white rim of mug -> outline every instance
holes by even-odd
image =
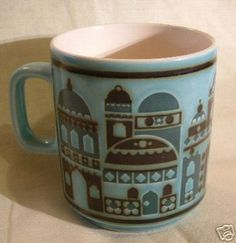
[[[168,24],[156,23],[113,23],[115,24],[110,24],[94,25],[70,30],[55,36],[51,41],[50,44],[50,48],[52,52],[52,54],[54,49],[57,53],[61,53],[64,56],[69,56],[76,59],[81,60],[104,62],[105,61],[116,63],[128,63],[133,64],[131,63],[138,64],[145,63],[150,62],[148,63],[164,62],[179,61],[183,61],[190,58],[196,58],[200,56],[210,52],[216,49],[216,42],[214,37],[207,33],[203,31],[188,27]],[[55,46],[55,41],[63,35],[67,34],[67,35],[73,32],[84,29],[92,29],[105,28],[111,26],[126,26],[129,25],[147,25],[160,26],[168,28],[177,28],[188,31],[198,33],[205,37],[211,41],[211,45],[205,49],[188,54],[176,56],[156,58],[136,59],[126,59],[118,58],[118,59],[103,57],[96,57],[80,55],[65,51]]]

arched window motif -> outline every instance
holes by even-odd
[[[67,143],[68,141],[67,129],[66,128],[64,124],[62,124],[61,127],[61,132],[62,140]]]
[[[126,134],[126,128],[124,124],[122,123],[115,123],[113,126],[113,136],[118,137],[124,137],[128,136]]]
[[[85,179],[83,175],[79,170],[76,169],[71,172],[71,176],[73,184],[73,199],[79,207],[86,208],[88,208],[88,199],[89,193],[87,189],[87,184]]]
[[[191,161],[188,166],[187,169],[187,174],[186,172],[187,176],[190,176],[194,174],[195,170],[195,162],[193,161]]]
[[[138,197],[138,190],[135,188],[130,188],[128,191],[128,198],[133,198],[137,199]]]
[[[163,189],[163,195],[167,195],[172,193],[172,186],[169,184],[167,184]]]
[[[65,174],[65,183],[70,186],[71,186],[71,178],[69,174],[70,173],[66,171]]]
[[[94,153],[94,142],[92,137],[87,134],[83,137],[83,141],[84,151],[88,153]]]
[[[79,140],[77,132],[73,129],[70,133],[71,145],[75,148],[79,148]]]
[[[191,178],[189,178],[186,183],[185,186],[185,192],[188,192],[193,190],[193,179]]]
[[[147,193],[143,195],[142,202],[143,208],[143,212],[144,216],[146,214],[153,214],[157,213],[158,209],[158,197],[156,193],[152,191],[151,191],[147,192]]]
[[[100,193],[97,187],[98,186],[92,185],[89,187],[89,193],[90,197],[98,199],[100,198]]]

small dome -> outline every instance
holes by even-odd
[[[64,89],[60,91],[58,98],[58,104],[65,109],[68,110],[73,113],[80,114],[85,117],[90,117],[90,113],[88,108],[86,104],[82,98],[74,92],[72,86],[71,81],[72,80],[68,79],[67,88]]]
[[[124,90],[123,89],[121,86],[117,85],[112,91],[110,91],[105,101],[106,103],[110,103],[115,104],[113,103],[120,104],[131,104],[131,100],[129,94]]]
[[[162,139],[148,136],[149,137],[143,136],[135,136],[137,137],[127,139],[120,142],[111,148],[108,154],[106,159],[106,163],[116,164],[135,165],[139,165],[156,164],[168,162],[172,161],[177,160],[177,156],[175,150],[172,145],[171,145],[166,141]]]
[[[139,107],[138,112],[158,112],[165,111],[174,110],[179,108],[178,102],[174,96],[168,93],[157,93],[153,94],[144,99]]]
[[[206,116],[204,111],[203,110],[203,106],[201,102],[201,101],[200,99],[199,104],[197,110],[197,112],[192,120],[192,124],[199,123],[203,121],[204,119],[205,121]]]

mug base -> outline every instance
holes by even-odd
[[[193,208],[191,208],[184,213],[180,215],[173,218],[154,223],[134,224],[128,224],[109,222],[89,216],[85,214],[79,210],[66,198],[70,207],[80,216],[85,220],[92,224],[105,229],[113,231],[122,232],[132,233],[145,232],[156,232],[164,229],[167,227],[173,226],[176,223],[182,220],[187,216],[191,215],[189,211],[191,211],[192,212],[201,201],[203,199],[204,195],[203,195],[198,202],[196,202]]]
[[[99,227],[99,228],[103,228],[111,231],[132,233],[145,232],[156,232],[165,228],[176,223],[176,222],[181,220],[182,219],[186,217],[184,216],[179,216],[173,219],[170,219],[162,222],[156,223],[147,224],[133,225],[127,224],[129,225],[119,224],[115,223],[107,222],[100,220],[92,218],[82,213],[71,205],[70,205],[72,209],[78,213],[82,218],[87,220],[90,223]]]

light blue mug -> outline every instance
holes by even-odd
[[[70,31],[54,38],[51,43],[52,63],[32,63],[24,65],[14,73],[11,80],[10,97],[13,124],[19,141],[29,151],[48,154],[59,152],[65,198],[79,214],[104,228],[123,231],[132,231],[152,229],[176,221],[197,205],[205,195],[206,174],[209,151],[213,104],[214,85],[216,68],[216,48],[214,39],[206,33],[182,27],[156,24],[116,24],[83,28]],[[47,80],[53,87],[58,139],[51,141],[42,140],[34,135],[28,123],[24,98],[24,89],[25,79],[36,77]]]

